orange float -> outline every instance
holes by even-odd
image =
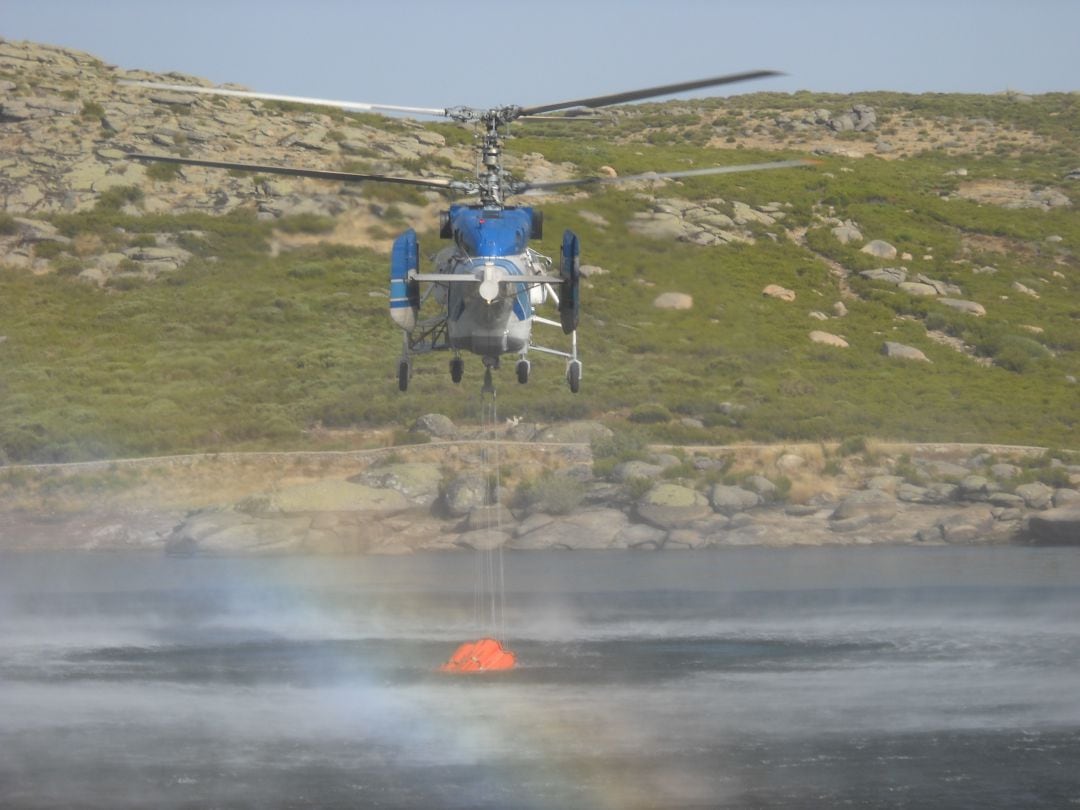
[[[466,642],[460,645],[448,661],[440,667],[440,672],[459,674],[474,674],[497,671],[506,671],[514,668],[516,664],[516,657],[514,653],[504,649],[500,642],[492,638],[483,638],[477,641]]]

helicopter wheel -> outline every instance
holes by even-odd
[[[568,364],[567,373],[567,379],[571,392],[575,394],[579,392],[582,366],[579,360],[573,360]]]
[[[406,360],[400,360],[398,368],[398,384],[399,390],[403,392],[407,390],[410,377],[410,363]]]
[[[464,367],[464,362],[462,358],[456,357],[450,360],[450,375],[453,383],[460,383],[462,379]]]
[[[530,371],[530,364],[528,360],[520,359],[516,365],[516,372],[518,384],[524,384],[528,382]]]

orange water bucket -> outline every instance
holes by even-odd
[[[500,642],[491,638],[484,638],[479,640],[461,644],[448,661],[439,668],[442,673],[478,673],[510,670],[516,666],[516,657],[514,653],[504,649]]]

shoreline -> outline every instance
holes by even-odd
[[[535,439],[453,437],[416,444],[358,450],[215,453],[0,468],[0,551],[141,551],[182,555],[243,556],[397,554],[500,548],[513,551],[627,549],[658,551],[755,546],[772,548],[1035,543],[1080,544],[1080,523],[1069,522],[1080,503],[1080,469],[1051,459],[1043,469],[1044,448],[978,444],[873,442],[857,454],[840,456],[835,445],[808,443],[642,448],[638,458],[604,466],[581,436],[611,435],[598,423],[570,423],[536,432]],[[493,470],[495,455],[502,489],[494,497],[481,479]],[[1038,526],[1048,518],[1066,520],[1040,535]],[[1032,478],[1036,474],[1062,485],[1053,487]]]

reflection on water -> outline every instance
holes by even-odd
[[[399,558],[224,560],[111,555],[0,556],[0,806],[5,807],[661,807],[683,806],[868,807],[1057,807],[1080,800],[1080,694],[1076,688],[1080,643],[1080,555],[1068,549],[737,550],[703,553],[512,554],[506,558],[508,641],[521,662],[517,670],[483,678],[452,678],[434,671],[460,641],[475,635],[472,557],[464,554]]]

